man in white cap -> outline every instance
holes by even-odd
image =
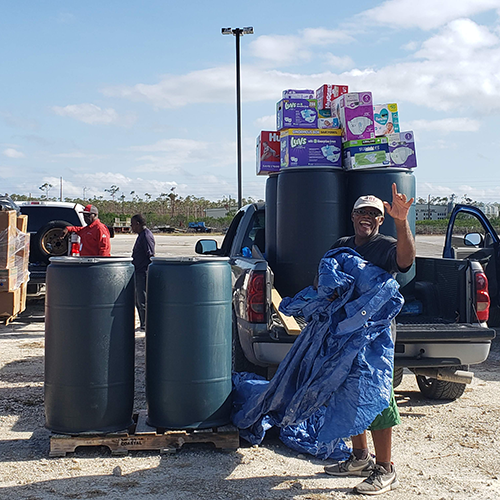
[[[81,243],[82,247],[80,253],[81,256],[110,256],[110,251],[111,247],[109,230],[98,218],[98,209],[94,205],[88,204],[84,209],[82,213],[85,221],[87,225],[82,227],[74,226],[68,226],[63,231],[62,238],[69,232],[73,232],[79,235],[81,239]]]
[[[413,264],[416,252],[414,239],[407,218],[413,199],[407,200],[406,195],[398,193],[395,182],[392,186],[392,205],[372,195],[361,196],[355,203],[351,215],[355,232],[354,236],[340,238],[331,248],[346,247],[353,248],[366,260],[394,275],[399,272],[407,272]],[[375,452],[375,462],[371,457],[368,450],[366,431],[359,435],[351,437],[353,451],[348,460],[325,467],[325,473],[336,476],[364,476],[368,478],[355,487],[355,492],[368,495],[377,495],[393,489],[397,486],[396,472],[391,460],[392,436],[392,427],[401,422],[393,393],[390,404],[374,421],[370,426]],[[379,229],[384,220],[384,211],[394,219],[397,239],[380,234]],[[393,339],[395,333],[393,327]]]

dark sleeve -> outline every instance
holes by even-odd
[[[402,269],[398,266],[397,259],[397,241],[396,240],[388,242],[387,257],[386,264],[384,268],[391,274],[398,273],[405,273],[409,271],[412,266]]]
[[[332,249],[348,246],[349,247],[352,247],[349,244],[350,237],[341,237],[329,248]]]
[[[155,254],[155,242],[154,237],[150,231],[146,232],[145,230],[144,232],[144,236],[142,239],[141,244],[145,255],[149,258],[153,257]]]

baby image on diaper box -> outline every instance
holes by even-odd
[[[417,165],[415,148],[414,135],[412,131],[403,132],[397,133],[387,136],[389,147],[389,153],[391,162],[391,166],[403,168],[416,168]]]
[[[342,95],[333,101],[332,106],[332,114],[336,116],[339,120],[343,141],[348,141],[364,139],[371,139],[375,137],[375,133],[373,107],[372,96],[371,92],[351,92]]]
[[[283,99],[276,104],[277,131],[287,128],[317,128],[317,101],[314,99]]]
[[[337,116],[332,116],[331,109],[318,109],[318,129],[336,129],[340,128],[340,125]]]
[[[342,143],[339,129],[288,129],[281,132],[281,167],[316,166],[341,167],[342,162],[341,153],[341,149]]]
[[[374,110],[375,134],[377,136],[383,136],[400,132],[398,108],[396,103],[392,103],[388,104],[376,104],[373,106]]]
[[[266,175],[272,172],[278,172],[280,169],[280,133],[275,131],[262,131],[257,138],[256,145],[256,171],[257,175]]]

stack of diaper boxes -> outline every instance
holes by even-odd
[[[416,168],[415,146],[413,132],[400,132],[398,110],[396,103],[374,105],[371,92],[349,92],[347,86],[324,84],[315,93],[311,90],[285,90],[280,101],[276,104],[276,131],[262,131],[257,140],[257,175],[277,172],[282,168],[300,166],[317,166],[343,167],[348,170],[387,167]]]

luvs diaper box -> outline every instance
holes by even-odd
[[[283,99],[276,104],[277,131],[287,128],[310,128],[317,129],[317,101],[314,99]]]
[[[288,129],[281,132],[281,168],[301,166],[318,166],[341,167],[342,163],[341,152],[341,133],[339,129]]]
[[[300,99],[313,99],[315,98],[315,94],[313,90],[311,89],[298,90],[296,89],[286,89],[288,90],[283,90],[282,95],[283,99],[287,98]]]
[[[335,99],[341,95],[348,92],[348,85],[335,85],[325,84],[316,90],[316,98],[318,102],[318,110],[330,108],[333,101]]]
[[[342,136],[343,141],[348,141],[364,139],[371,139],[375,137],[374,118],[372,96],[371,92],[352,92],[341,95],[333,101],[331,108],[332,114],[339,119]]]
[[[346,170],[382,167],[386,167],[390,166],[390,160],[388,140],[386,137],[343,142],[343,165]]]
[[[413,131],[407,131],[386,136],[388,141],[391,166],[403,168],[416,168],[417,164],[414,137]]]
[[[278,172],[280,169],[280,133],[275,131],[262,131],[257,138],[256,145],[256,171],[257,175],[266,175],[272,172]]]
[[[373,106],[374,110],[375,134],[377,136],[383,136],[400,132],[398,111],[398,107],[396,103],[391,103],[389,104],[377,104]]]

